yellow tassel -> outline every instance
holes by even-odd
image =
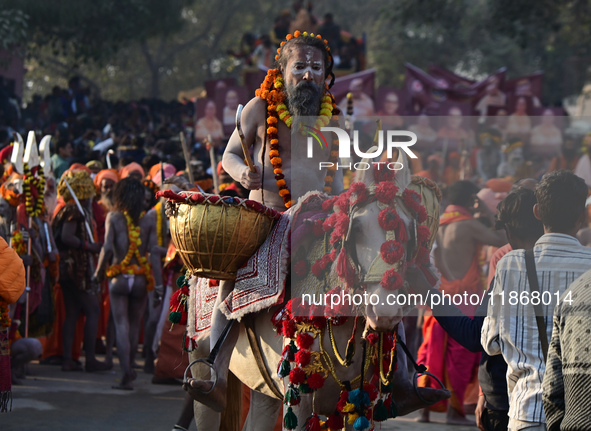
[[[354,404],[350,403],[346,403],[342,410],[343,413],[348,413],[353,412],[355,411],[355,407]]]

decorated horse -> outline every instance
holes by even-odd
[[[264,243],[238,272],[234,291],[222,306],[240,319],[240,335],[230,362],[230,370],[251,389],[251,406],[244,430],[272,430],[280,408],[284,406],[283,429],[373,430],[374,423],[403,415],[451,396],[447,390],[417,387],[416,377],[425,370],[415,363],[416,373],[414,386],[407,373],[402,317],[413,308],[408,305],[388,305],[390,296],[404,297],[410,290],[403,276],[408,265],[426,266],[438,224],[440,195],[435,185],[418,177],[411,179],[407,169],[393,172],[386,163],[372,164],[365,160],[368,168],[347,192],[335,197],[315,192],[303,196],[294,207],[279,217]],[[195,268],[197,247],[193,242],[202,227],[204,216],[193,230],[188,209],[211,199],[201,194],[168,195],[173,240],[188,268]],[[216,291],[215,282],[194,276],[200,272],[193,270],[183,282],[191,297],[179,302],[188,304],[188,335],[202,345]],[[203,424],[204,416],[208,429],[219,429],[219,416],[202,406],[196,406],[196,421]],[[265,281],[263,310],[253,314],[249,298],[254,286],[261,286],[261,276]],[[248,211],[265,212],[264,208],[232,198],[215,197],[211,206],[251,206]],[[209,373],[202,360],[193,361],[193,376],[203,376]],[[192,359],[203,357],[203,352],[193,352]],[[289,258],[291,262],[291,277],[287,276]],[[347,295],[353,297],[366,299],[346,301]],[[404,155],[399,153],[399,162],[405,163]],[[241,396],[229,391],[228,397]]]

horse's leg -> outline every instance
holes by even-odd
[[[223,411],[226,406],[226,401],[227,383],[229,364],[233,350],[239,335],[239,324],[234,324],[229,331],[225,340],[220,347],[213,366],[218,375],[217,382],[214,383],[210,376],[199,379],[192,378],[184,386],[194,400],[204,404],[219,412]],[[229,321],[219,308],[221,304],[227,296],[233,289],[234,285],[234,281],[221,281],[218,294],[212,314],[212,319],[210,341],[210,351],[213,349],[217,341],[222,334],[226,326]]]
[[[450,398],[451,394],[449,390],[445,389],[438,389],[423,387],[418,388],[420,396],[416,393],[414,388],[413,383],[410,379],[408,372],[406,355],[401,351],[398,352],[398,367],[393,378],[393,388],[392,397],[396,405],[399,417],[405,415],[419,409],[427,407],[439,401]],[[398,328],[399,335],[403,342],[405,341],[404,327],[401,321]]]
[[[220,429],[221,414],[213,410],[199,402],[194,402],[193,405],[195,423],[198,431],[209,430],[216,431]],[[206,339],[198,343],[198,348],[190,353],[190,360],[191,362],[196,359],[207,355],[209,351],[209,346],[208,339]],[[206,367],[198,365],[191,368],[191,373],[194,378],[200,380],[206,380],[210,378],[210,369]]]
[[[252,390],[250,392],[250,406],[247,418],[242,431],[272,431],[276,423],[278,414],[280,413],[282,404],[281,400],[275,399],[256,391]]]

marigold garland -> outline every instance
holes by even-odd
[[[260,88],[256,90],[255,95],[267,101],[267,108],[268,116],[266,122],[268,127],[266,131],[270,149],[269,156],[274,172],[279,194],[282,198],[286,207],[290,208],[295,202],[292,198],[291,193],[285,181],[282,168],[282,161],[279,150],[278,125],[280,119],[290,129],[292,124],[292,117],[285,103],[284,82],[283,77],[279,69],[269,69],[267,74]],[[332,121],[338,122],[338,109],[332,95],[326,92],[329,86],[326,86],[324,95],[321,100],[320,110],[314,126],[318,129],[328,125]],[[327,169],[323,191],[329,194],[332,192],[332,184],[337,169]],[[333,140],[331,145],[329,162],[335,165],[338,159],[338,140]],[[290,40],[295,37],[308,36],[308,33],[296,31],[293,35],[287,35],[286,40]],[[329,52],[328,42],[324,39],[325,49]],[[281,48],[278,48],[275,59],[278,60]],[[320,35],[309,34],[310,36],[322,39]],[[283,48],[285,41],[280,44]]]
[[[27,245],[25,241],[23,240],[23,236],[22,232],[18,229],[13,232],[11,240],[11,246],[15,251],[18,255],[23,255],[27,253]]]
[[[28,164],[24,164],[23,192],[25,196],[25,206],[27,215],[31,217],[38,217],[43,213],[44,205],[44,201],[43,197],[45,189],[45,179],[43,173],[43,168],[40,166],[36,166],[29,170]]]
[[[140,236],[140,227],[135,225],[128,213],[125,210],[123,213],[126,219],[128,231],[129,243],[129,248],[127,254],[121,263],[112,265],[106,269],[106,274],[110,279],[121,274],[136,275],[145,275],[147,282],[147,291],[153,291],[155,284],[151,266],[151,265],[145,256],[140,255],[139,248],[142,243]],[[131,264],[131,259],[135,256],[139,264]],[[146,212],[142,212],[140,219],[141,219]]]
[[[0,187],[0,196],[7,201],[9,205],[13,207],[17,207],[21,202],[21,198],[22,194],[20,194],[15,191],[8,188],[8,183],[4,181]]]
[[[0,300],[0,328],[9,328],[11,324],[11,320],[9,316],[9,307],[7,303],[3,301]]]

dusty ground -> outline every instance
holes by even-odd
[[[30,365],[31,376],[24,380],[22,385],[13,387],[13,403],[12,412],[0,415],[0,428],[4,431],[76,431],[80,430],[91,431],[119,430],[124,431],[170,431],[175,423],[181,409],[184,392],[180,387],[151,384],[151,376],[139,371],[134,391],[119,391],[111,389],[112,384],[117,384],[120,372],[117,363],[112,371],[96,373],[74,372],[64,373],[59,366],[41,365],[35,362]],[[449,430],[460,431],[477,429],[472,427],[448,426],[444,424],[444,414],[432,414],[433,423],[427,424],[415,423],[415,414],[407,417],[389,421],[375,429],[387,431],[396,430]],[[196,430],[193,423],[190,429]]]

